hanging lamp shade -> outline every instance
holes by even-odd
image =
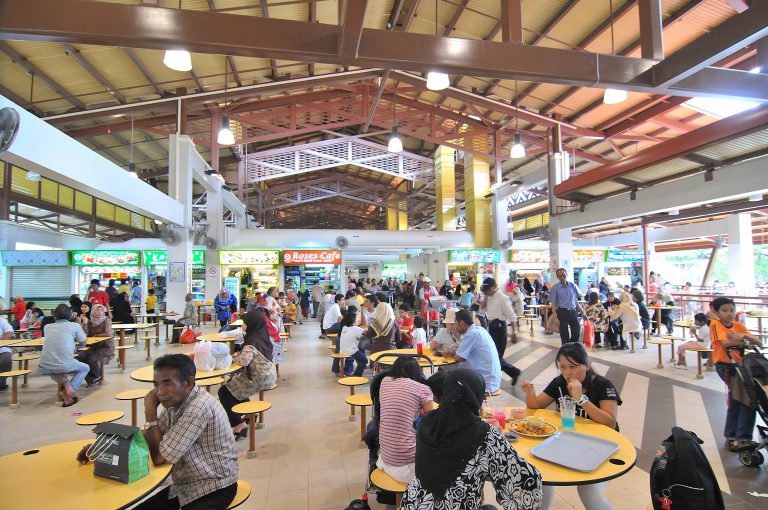
[[[628,94],[626,90],[607,88],[609,89],[605,89],[603,101],[604,104],[617,104],[626,101],[628,97]]]
[[[450,86],[450,81],[448,75],[444,73],[436,72],[429,72],[427,76],[427,82],[426,87],[430,90],[436,91],[445,89]]]
[[[135,167],[135,162],[131,161],[130,160],[128,167],[128,171],[130,176],[135,178],[139,178],[138,174]]]
[[[398,153],[403,151],[403,146],[402,141],[399,135],[398,129],[395,125],[392,129],[391,135],[388,144],[388,151],[394,153]]]
[[[510,156],[511,158],[516,159],[522,158],[526,156],[526,152],[524,147],[522,143],[521,134],[519,133],[515,133],[514,138],[514,143],[511,149]]]
[[[230,122],[228,116],[223,116],[221,120],[221,126],[218,135],[217,140],[218,144],[223,145],[235,145],[235,140],[234,135],[230,128]]]
[[[166,50],[164,56],[163,63],[170,68],[177,71],[190,71],[192,68],[191,57],[189,52],[185,50]]]

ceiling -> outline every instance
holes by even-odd
[[[584,55],[598,55],[605,64],[606,81],[624,69],[647,67],[651,45],[640,28],[645,0],[522,0],[518,26],[501,8],[519,4],[513,0],[409,0],[348,2],[325,0],[191,0],[178,1],[124,0],[82,2],[42,0],[11,1],[0,8],[0,92],[124,168],[133,160],[141,176],[164,190],[168,163],[168,135],[179,130],[193,137],[201,154],[235,187],[245,154],[319,141],[343,134],[385,145],[394,121],[400,127],[406,151],[429,158],[439,144],[497,161],[504,178],[513,178],[539,167],[546,158],[553,130],[561,130],[563,148],[572,154],[573,175],[590,179],[561,195],[576,202],[588,202],[714,168],[768,148],[768,130],[741,126],[719,143],[693,145],[688,153],[653,164],[641,163],[612,179],[594,180],[592,170],[609,167],[717,123],[720,119],[686,103],[696,82],[692,76],[667,87],[650,86],[631,75],[622,77],[630,91],[627,101],[613,105],[603,104],[604,83],[586,86],[578,68]],[[350,165],[308,174],[246,185],[248,209],[257,211],[260,201],[305,180],[305,187],[328,177],[353,181],[360,192],[333,194],[309,203],[294,203],[262,213],[261,220],[272,228],[384,228],[386,211],[363,196],[367,182],[383,192],[404,188],[399,178]],[[662,0],[660,39],[670,66],[687,57],[689,48],[730,26],[749,28],[747,0]],[[711,50],[718,58],[701,73],[756,68],[760,43],[746,34],[726,49]],[[413,226],[434,215],[434,188],[430,177],[407,184],[405,203]],[[437,92],[426,90],[423,73],[433,41],[441,51],[433,59],[451,72],[451,88]],[[192,50],[192,71],[179,73],[163,65],[163,49],[174,39]],[[164,21],[162,33],[132,31],[133,17],[114,24],[107,20],[128,12],[147,12]],[[223,114],[229,115],[237,141],[234,147],[219,146],[214,139]],[[522,135],[528,157],[514,160],[507,157],[516,131]],[[562,56],[562,78],[530,55]],[[467,43],[493,52],[451,58],[451,50]],[[326,26],[339,33],[337,58],[326,53]],[[735,95],[749,89],[738,84],[762,84],[763,74],[752,78],[739,75],[732,87]],[[515,59],[497,51],[524,51],[520,70],[510,73]],[[463,173],[459,165],[457,203],[463,202]],[[113,32],[108,39],[97,34],[105,23]],[[396,46],[379,48],[374,41],[396,41]]]

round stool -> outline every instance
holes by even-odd
[[[147,394],[151,390],[147,389],[138,389],[134,390],[130,390],[119,393],[113,397],[119,400],[131,400],[131,426],[137,426],[137,403],[138,399],[143,399]]]
[[[365,377],[345,377],[338,380],[339,385],[348,386],[350,390],[350,396],[355,395],[355,387],[361,385],[367,384],[369,380]],[[349,417],[349,421],[354,421],[356,418],[355,411],[355,407],[351,405],[351,413]]]
[[[75,420],[76,425],[88,426],[97,425],[103,423],[113,422],[122,418],[125,414],[121,411],[102,411],[81,416]]]
[[[247,453],[247,458],[255,458],[257,454],[255,446],[255,415],[266,411],[271,408],[272,404],[267,401],[251,401],[247,402],[241,403],[232,407],[233,412],[244,415],[248,415],[249,425],[249,449]]]
[[[227,505],[227,510],[233,509],[241,505],[250,497],[251,493],[251,488],[249,484],[243,480],[237,480],[237,491],[235,496],[228,506]]]
[[[210,387],[215,385],[224,383],[224,377],[215,377],[211,378],[207,378],[202,380],[196,381],[197,386],[205,387],[206,391],[210,393]]]
[[[407,488],[408,484],[400,482],[389,475],[381,469],[377,467],[371,474],[370,479],[373,484],[383,490],[395,493],[396,501],[396,507],[399,508],[403,495]]]
[[[339,374],[338,372],[339,377],[344,377],[345,360],[350,357],[348,354],[338,353],[331,353],[331,358],[339,360]]]
[[[146,360],[151,360],[151,340],[155,340],[155,344],[159,346],[159,336],[155,335],[148,335],[139,338],[145,341],[145,346],[147,355]]]
[[[370,394],[355,394],[357,395],[352,395],[346,398],[346,403],[354,407],[361,407],[361,419],[360,436],[361,442],[364,438],[366,427],[366,408],[372,405],[372,400]]]
[[[0,373],[0,377],[12,377],[12,398],[10,406],[11,410],[20,407],[17,396],[18,394],[18,386],[17,377],[22,376],[26,379],[27,375],[32,371],[27,369],[28,370],[14,370]]]
[[[39,359],[41,355],[38,353],[26,353],[12,359],[19,363],[18,370],[29,370],[29,361],[35,360]],[[28,383],[28,374],[24,374],[24,377],[22,387],[26,387]]]
[[[256,429],[261,429],[265,428],[264,417],[264,413],[260,413],[258,421],[256,425]],[[259,400],[264,401],[264,394],[266,391],[270,391],[275,389],[277,388],[277,384],[275,383],[272,387],[265,390],[261,390],[259,393]]]

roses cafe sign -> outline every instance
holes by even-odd
[[[342,252],[338,250],[283,250],[282,255],[284,264],[298,265],[303,264],[314,264],[337,265],[341,264]]]

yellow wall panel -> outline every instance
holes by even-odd
[[[114,221],[115,217],[115,205],[99,199],[97,199],[96,204],[96,216],[99,218],[105,219],[110,221]]]
[[[63,207],[70,209],[74,209],[74,190],[70,187],[62,185],[59,185],[59,189],[58,204]]]
[[[54,204],[58,203],[58,183],[55,182],[48,179],[43,179],[41,183],[40,198],[45,201]]]
[[[75,193],[75,210],[91,215],[92,211],[92,196],[88,194],[77,191]]]
[[[12,180],[11,189],[13,192],[22,194],[33,197],[37,197],[38,193],[38,181],[31,181],[26,179],[27,171],[18,167],[14,166],[12,168]]]
[[[119,207],[115,207],[115,222],[125,225],[131,225],[131,212],[126,209]]]

